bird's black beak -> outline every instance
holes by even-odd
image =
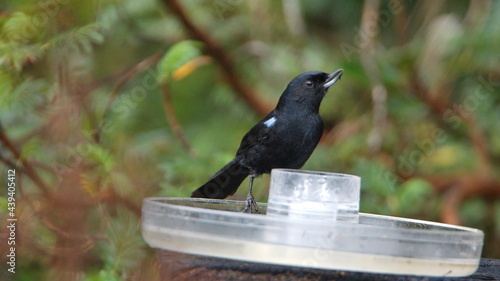
[[[340,80],[343,73],[343,69],[340,69],[334,72],[329,75],[328,76],[326,81],[323,86],[326,90],[327,89],[337,82],[339,80]]]

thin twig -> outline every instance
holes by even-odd
[[[473,149],[478,158],[478,166],[477,171],[483,174],[489,175],[493,173],[492,162],[492,158],[488,147],[488,143],[484,132],[472,114],[468,114],[459,109],[458,113],[463,120],[466,125],[468,129],[468,137],[473,146]]]
[[[425,178],[434,186],[436,191],[444,194],[443,200],[444,200],[443,208],[441,212],[441,218],[443,222],[453,224],[460,224],[461,220],[459,214],[459,208],[461,203],[466,199],[477,196],[482,198],[495,200],[500,198],[500,181],[496,178],[494,176],[481,174],[464,174],[460,174],[441,176],[429,176]]]
[[[169,87],[167,83],[162,83],[161,88],[163,99],[163,104],[167,121],[173,132],[176,137],[187,152],[191,156],[195,156],[196,154],[191,145],[189,141],[185,135],[176,115],[175,110],[172,105],[172,102]]]
[[[401,46],[407,43],[410,36],[408,30],[409,30],[408,21],[408,15],[404,0],[390,0],[390,5],[397,8],[400,11],[393,10],[394,15],[395,19],[393,23],[396,31],[398,42]]]
[[[113,203],[114,202],[118,202],[130,211],[139,217],[141,216],[141,207],[133,203],[133,202],[117,193],[115,190],[115,187],[111,185],[109,189],[100,195],[100,199],[104,201]]]
[[[445,178],[440,178],[437,182],[433,178],[431,181],[437,190],[446,190],[444,198],[444,206],[441,215],[444,222],[456,224],[460,224],[460,218],[458,212],[460,204],[466,199],[474,195],[481,195],[486,198],[492,195],[498,197],[500,192],[491,192],[490,186],[500,186],[500,182],[495,178],[492,166],[492,160],[485,135],[482,129],[475,119],[473,115],[459,110],[456,113],[466,125],[467,129],[467,136],[478,159],[477,175],[471,179],[467,176],[458,175]],[[447,100],[436,98],[432,98],[428,92],[421,84],[417,77],[416,70],[412,75],[412,87],[416,96],[422,100],[427,106],[439,125],[449,133],[457,134],[457,130],[454,129],[450,123],[444,121],[443,117],[445,113],[452,108]]]
[[[104,111],[100,124],[93,136],[96,142],[100,142],[102,131],[102,127],[106,122],[102,122],[108,118],[108,116],[112,105],[114,101],[125,84],[137,75],[156,63],[161,59],[161,53],[157,53],[149,57],[148,57],[137,64],[125,73],[116,84],[112,90]]]
[[[24,171],[27,176],[35,183],[44,194],[46,196],[52,195],[49,188],[42,180],[29,162],[23,158],[18,150],[9,138],[5,132],[4,128],[0,123],[0,140],[4,145],[12,154],[17,161],[25,168]]]
[[[456,113],[467,126],[467,137],[472,145],[475,152],[478,158],[479,163],[478,172],[490,174],[492,173],[492,164],[491,166],[492,157],[489,150],[487,141],[484,132],[479,125],[472,114],[463,111],[457,108]],[[450,123],[444,122],[443,117],[447,111],[451,110],[453,107],[447,100],[432,98],[428,92],[421,84],[417,77],[416,70],[412,74],[412,87],[416,96],[422,100],[428,107],[440,126],[448,132],[456,134],[456,130],[452,127]]]
[[[11,159],[7,158],[1,154],[0,155],[0,162],[2,162],[7,166],[13,169],[16,169],[16,172],[25,173],[26,173],[26,169],[22,166],[18,165],[16,162]]]
[[[273,106],[260,100],[254,91],[244,84],[242,80],[237,76],[234,68],[234,64],[223,48],[206,33],[193,23],[177,0],[162,0],[162,2],[172,10],[178,17],[184,26],[195,39],[201,41],[205,44],[207,51],[214,59],[221,69],[228,83],[239,96],[246,102],[261,116],[265,116],[272,110]]]

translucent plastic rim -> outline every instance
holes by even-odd
[[[362,232],[368,237],[372,236],[377,237],[382,233],[386,239],[410,240],[416,241],[437,242],[450,242],[449,235],[453,233],[454,239],[458,238],[470,242],[482,242],[484,235],[482,231],[477,229],[462,226],[458,226],[435,222],[372,214],[363,213],[359,213],[360,219],[360,224],[354,224],[339,222],[330,225],[326,225],[317,221],[297,221],[297,225],[281,218],[270,217],[262,214],[251,214],[240,212],[245,207],[245,202],[241,201],[212,199],[155,197],[144,199],[143,214],[164,214],[180,211],[183,215],[192,217],[196,221],[199,216],[204,215],[203,221],[212,220],[215,222],[220,221],[224,218],[236,225],[247,225],[251,222],[253,227],[267,227],[271,222],[278,227],[282,226],[289,228],[294,226],[311,229],[318,228],[322,231],[345,230],[353,231],[353,233]],[[222,210],[192,206],[180,205],[182,202],[204,205],[202,204],[221,205],[225,206],[233,205],[235,210]],[[411,228],[403,228],[395,227],[396,231],[388,232],[386,226],[394,226],[395,223]],[[259,208],[265,211],[268,205],[264,203],[258,203]],[[373,225],[368,222],[376,219],[379,225]],[[162,212],[153,212],[153,208]],[[388,223],[380,225],[380,221]]]

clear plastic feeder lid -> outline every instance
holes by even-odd
[[[282,169],[273,169],[271,176],[271,184],[267,209],[267,215],[284,218],[314,220],[322,220],[326,222],[337,221],[352,222],[354,223],[358,221],[360,186],[360,178],[356,176],[343,174],[310,171]]]
[[[180,198],[148,198],[144,200],[142,226],[143,237],[151,247],[185,253],[253,262],[326,269],[436,276],[464,276],[472,274],[478,267],[483,241],[483,232],[475,229],[423,221],[360,213],[351,204],[356,195],[348,196],[346,202],[344,196],[330,196],[337,190],[328,179],[317,180],[323,176],[337,178],[340,174],[334,174],[286,170],[279,172],[285,179],[277,179],[273,169],[269,205],[259,203],[259,213],[253,214],[243,213],[245,202],[225,200]],[[355,179],[349,191],[359,196],[359,177],[342,175],[345,179]],[[291,174],[299,177],[291,182],[286,180]],[[300,194],[306,197],[305,204],[298,199]],[[276,189],[275,184],[287,183],[285,187],[281,186]],[[314,180],[304,180],[313,176]],[[296,207],[301,204],[307,208]]]

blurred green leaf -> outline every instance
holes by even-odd
[[[405,216],[415,215],[419,211],[428,208],[432,208],[434,207],[429,201],[430,196],[435,195],[432,186],[426,180],[419,178],[412,178],[399,186],[397,193],[398,202],[400,205],[400,209]]]
[[[32,39],[39,35],[40,31],[37,24],[34,23],[34,19],[30,16],[23,12],[14,12],[4,23],[2,32],[6,39],[11,41],[15,41],[21,43],[26,43],[32,41]]]
[[[472,223],[476,221],[481,221],[486,215],[488,211],[488,207],[486,203],[482,200],[478,198],[472,198],[469,200],[465,201],[460,210],[460,214],[461,216],[464,220],[467,226],[468,225],[474,224]]]
[[[6,209],[7,211],[8,201],[7,197],[0,196],[0,211],[1,209],[3,213]]]
[[[15,97],[11,94],[14,87],[13,85],[14,83],[12,75],[9,73],[0,71],[0,108],[4,110],[6,110],[7,105],[11,104]]]
[[[388,196],[394,194],[396,190],[396,177],[392,173],[392,172],[386,169],[376,162],[372,162],[364,159],[360,159],[356,161],[356,163],[353,172],[358,175],[362,175],[362,189],[376,192],[376,193],[384,196]]]
[[[0,40],[0,67],[3,69],[18,72],[22,70],[24,64],[29,61],[35,61],[39,59],[44,54],[45,50],[44,46],[38,45],[29,45],[16,42],[10,42],[2,43]]]
[[[84,279],[84,281],[120,281],[125,280],[117,276],[113,271],[107,270],[102,270],[95,274],[87,275]]]
[[[113,157],[109,151],[101,146],[93,144],[89,144],[82,147],[82,150],[84,154],[88,159],[97,164],[106,172],[110,172],[114,165],[114,161]]]
[[[160,81],[166,82],[170,78],[173,73],[188,62],[195,58],[201,55],[200,47],[201,49],[202,44],[201,42],[189,40],[185,40],[177,43],[170,47],[164,56],[160,61],[158,65],[159,77]]]
[[[31,159],[35,158],[36,159],[38,157],[34,157],[43,149],[43,141],[38,138],[34,137],[26,142],[23,146],[21,152],[21,159],[25,159],[26,160],[31,158]]]
[[[104,270],[100,273],[111,276],[115,275],[120,276],[120,273],[126,272],[132,268],[138,265],[139,261],[144,257],[145,253],[143,247],[144,243],[141,237],[137,235],[140,231],[140,223],[125,213],[119,212],[122,216],[116,219],[111,221],[106,231],[108,242],[103,245],[104,263]]]
[[[100,29],[101,28],[100,24],[92,23],[81,27],[75,28],[70,30],[59,34],[50,40],[48,43],[49,46],[54,47],[60,52],[64,52],[73,55],[79,53],[90,53],[93,49],[93,44],[100,44],[104,42],[104,37]]]

